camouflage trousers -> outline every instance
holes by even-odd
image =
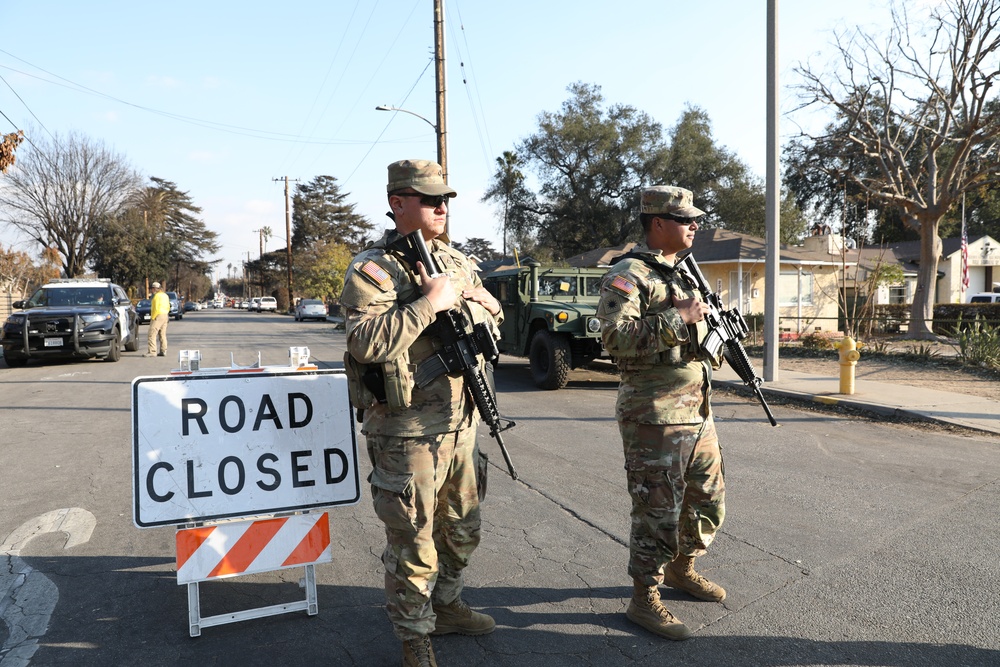
[[[367,445],[373,471],[369,478],[376,514],[385,525],[387,544],[382,556],[385,572],[387,611],[397,637],[404,641],[430,634],[437,622],[432,606],[450,604],[460,596],[463,588],[463,572],[480,540],[480,490],[485,490],[487,458],[479,457],[475,426],[455,432],[415,438],[368,434]]]
[[[628,490],[632,500],[629,575],[649,587],[663,582],[663,567],[679,554],[694,557],[704,555],[723,522],[725,514],[724,463],[713,420],[710,416],[704,423],[684,425],[618,422],[623,440]]]

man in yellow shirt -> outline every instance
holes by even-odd
[[[155,282],[151,285],[155,293],[151,300],[150,323],[147,342],[148,352],[143,356],[165,356],[168,347],[166,331],[169,319],[170,303],[169,298],[163,290],[159,282]],[[159,339],[159,352],[157,352],[157,343]]]

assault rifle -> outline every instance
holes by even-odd
[[[436,326],[444,349],[420,364],[414,376],[415,384],[421,388],[444,372],[462,372],[465,385],[482,419],[490,428],[490,434],[497,442],[511,476],[515,481],[518,477],[500,433],[516,425],[514,421],[501,417],[498,411],[495,394],[484,372],[479,369],[478,357],[483,357],[488,364],[500,355],[491,331],[485,322],[470,326],[467,316],[459,309],[454,308],[437,314]],[[387,249],[399,253],[416,274],[416,261],[422,262],[429,276],[434,277],[441,275],[436,262],[428,249],[421,232],[417,230],[398,239],[388,245]]]
[[[709,328],[708,334],[701,343],[702,348],[711,356],[715,357],[724,345],[723,355],[746,386],[752,390],[762,406],[771,425],[777,427],[777,423],[766,402],[760,388],[763,381],[755,372],[741,341],[745,338],[748,332],[747,323],[737,308],[724,310],[718,293],[712,292],[693,255],[689,253],[677,265],[692,281],[710,308],[705,320]]]

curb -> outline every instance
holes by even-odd
[[[856,410],[860,412],[893,418],[947,425],[970,430],[985,434],[994,435],[1000,434],[1000,429],[991,429],[963,421],[931,416],[925,413],[906,408],[877,404],[847,397],[843,398],[829,395],[818,395],[792,390],[769,387],[765,384],[760,389],[765,396],[776,396],[826,407],[842,407]],[[740,380],[713,380],[713,385],[722,385],[753,397],[753,395]]]

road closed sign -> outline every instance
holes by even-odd
[[[282,372],[187,375],[136,378],[132,383],[134,523],[142,528],[355,504],[360,498],[356,440],[345,375],[340,371],[314,370]]]

